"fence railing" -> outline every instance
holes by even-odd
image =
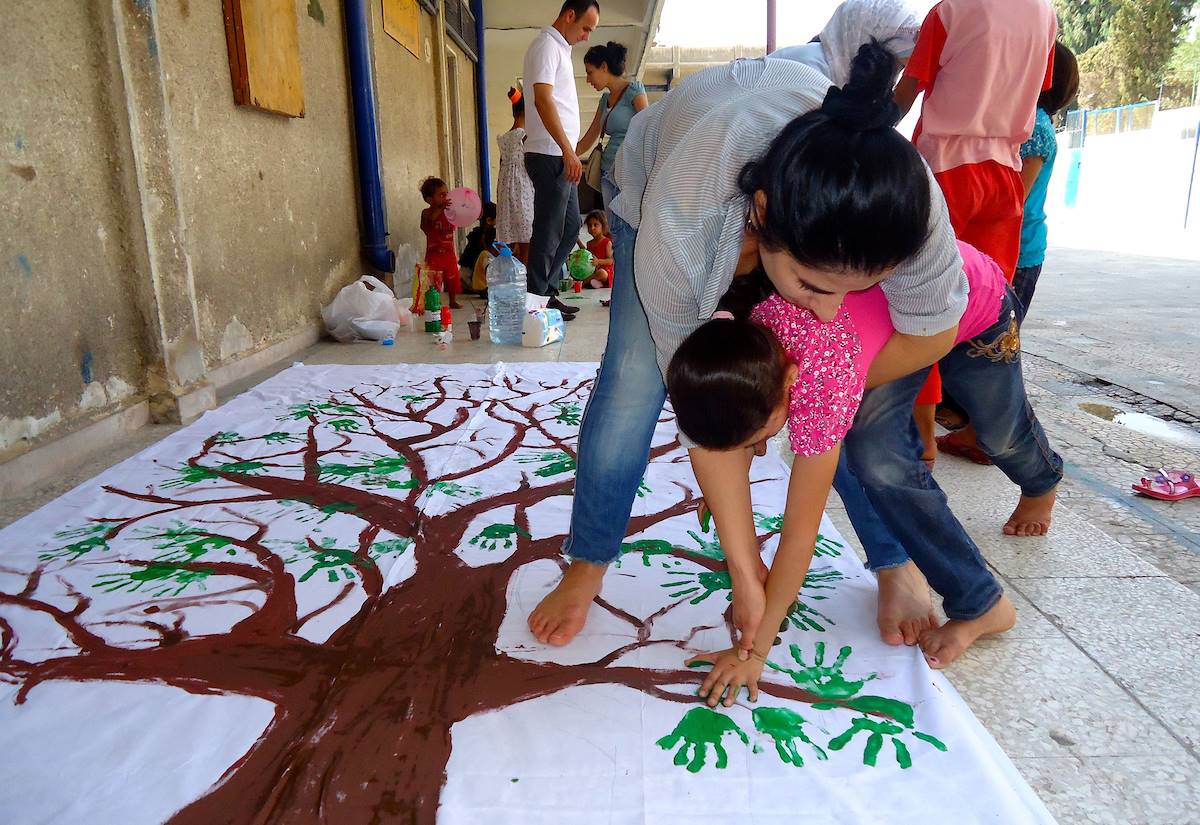
[[[1085,144],[1088,137],[1117,134],[1151,128],[1160,103],[1156,100],[1100,109],[1078,109],[1067,112],[1062,131],[1069,136],[1071,148],[1080,148]]]

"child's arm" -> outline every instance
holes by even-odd
[[[433,214],[432,216],[433,208],[431,207],[426,207],[421,213],[420,227],[423,231],[427,231],[432,228]]]
[[[1044,158],[1034,155],[1023,157],[1020,174],[1024,187],[1025,197],[1027,198],[1031,189],[1042,169],[1044,164]]]
[[[748,688],[750,702],[757,701],[759,679],[780,627],[797,599],[812,561],[816,539],[840,453],[840,444],[829,451],[813,457],[796,456],[790,480],[782,536],[765,586],[765,607],[748,659],[742,649],[733,648],[718,655],[700,690],[700,696],[706,697],[708,706],[714,707],[723,700],[726,707],[732,705],[742,687]],[[712,654],[689,660],[689,666],[712,660]]]
[[[692,467],[699,483],[706,507],[713,516],[730,575],[733,591],[734,623],[742,632],[741,646],[748,651],[752,645],[763,610],[765,595],[762,575],[764,571],[753,519],[749,474],[755,451],[750,449],[740,449],[721,451],[692,448],[689,452]]]
[[[869,389],[911,374],[940,360],[953,348],[957,337],[958,324],[950,329],[930,336],[918,336],[893,333],[871,364],[867,376],[866,387]]]
[[[608,240],[604,247],[606,251],[606,257],[593,259],[593,263],[597,266],[609,265],[613,265],[614,261],[612,250],[612,244],[611,240]]]

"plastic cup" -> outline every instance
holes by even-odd
[[[470,337],[471,340],[479,340],[481,336],[481,320],[469,320],[468,325]]]
[[[573,292],[577,293],[581,293],[583,288],[583,281],[574,281],[572,286]]]

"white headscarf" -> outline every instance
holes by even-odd
[[[861,46],[874,37],[900,58],[911,57],[921,23],[905,0],[843,0],[820,33],[820,44],[830,70],[830,78],[834,85],[841,87],[848,83],[851,62]]]

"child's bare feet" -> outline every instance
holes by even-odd
[[[922,632],[936,626],[936,619],[929,594],[928,584],[914,562],[910,561],[903,565],[876,571],[879,587],[878,615],[877,620],[882,640],[889,645],[916,644]]]
[[[531,632],[541,643],[559,646],[567,645],[584,628],[591,603],[600,592],[603,578],[608,567],[576,560],[572,562],[556,587],[539,604],[530,615],[528,622]]]
[[[455,300],[451,300],[448,306],[452,309],[461,309],[462,305]]]
[[[1041,496],[1033,497],[1022,495],[1017,506],[1003,528],[1003,534],[1011,536],[1045,536],[1051,527],[1052,511],[1056,498],[1056,489]]]
[[[935,669],[944,669],[954,662],[981,636],[1005,632],[1015,625],[1015,609],[1006,596],[1002,595],[997,603],[988,611],[978,618],[970,620],[950,620],[940,627],[925,631],[920,638],[920,645],[930,666]]]

